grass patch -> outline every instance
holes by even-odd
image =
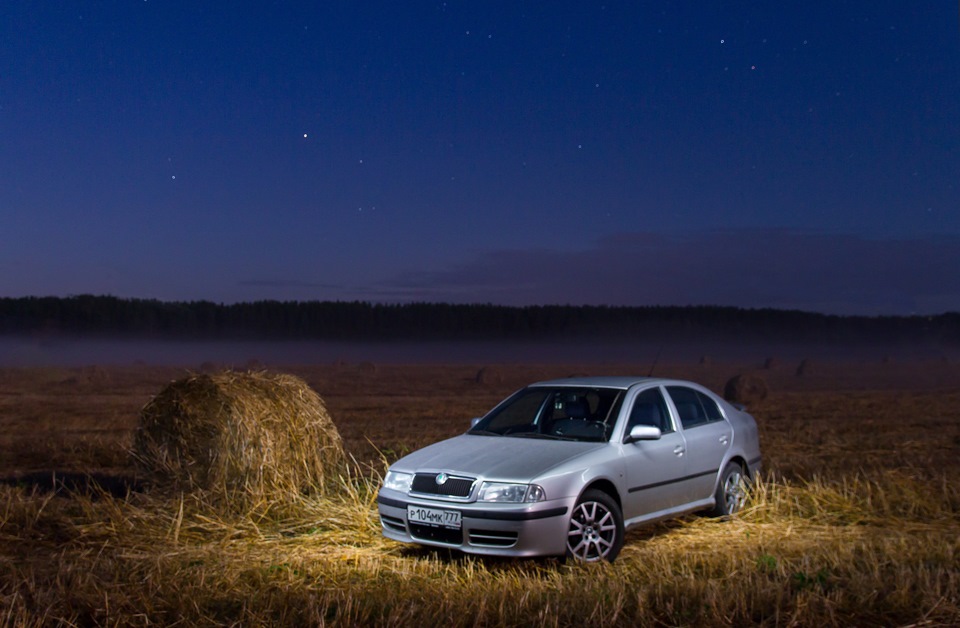
[[[730,522],[696,517],[631,533],[618,562],[612,565],[584,565],[549,559],[534,561],[487,559],[396,544],[381,537],[374,507],[378,476],[355,474],[343,477],[344,493],[301,502],[295,516],[268,518],[258,511],[223,516],[192,494],[171,501],[139,494],[123,499],[106,494],[40,495],[21,487],[5,487],[0,502],[0,539],[5,552],[2,595],[12,624],[29,623],[26,618],[75,624],[170,623],[181,619],[192,624],[257,623],[407,624],[428,622],[454,625],[598,622],[613,625],[683,625],[905,623],[921,620],[946,624],[960,621],[958,514],[950,495],[924,490],[908,491],[909,507],[888,507],[904,500],[903,478],[841,482],[760,482],[749,509]]]

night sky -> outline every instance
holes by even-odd
[[[169,300],[346,300],[526,304],[713,305],[790,308],[841,314],[929,314],[960,309],[960,52],[957,3],[871,0],[817,2],[173,2],[157,0],[34,2],[9,0],[0,7],[0,296],[99,294]]]

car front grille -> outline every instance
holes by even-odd
[[[469,497],[473,486],[476,480],[473,478],[458,476],[447,476],[445,482],[438,484],[436,479],[439,474],[433,473],[417,473],[414,478],[410,492],[431,495],[440,495],[449,497],[462,498]]]
[[[446,543],[458,545],[462,544],[463,538],[462,530],[453,528],[437,527],[413,523],[409,523],[410,532],[412,537],[416,539]]]

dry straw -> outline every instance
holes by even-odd
[[[215,374],[196,374],[170,383],[142,409],[135,437],[133,455],[140,469],[147,474],[158,488],[190,492],[221,507],[244,509],[296,502],[305,494],[319,495],[330,489],[343,468],[345,459],[341,438],[321,398],[300,378],[284,374],[227,371]]]

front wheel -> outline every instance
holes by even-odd
[[[592,489],[584,492],[575,506],[569,522],[567,541],[567,553],[578,560],[589,562],[604,560],[611,562],[616,558],[624,542],[624,529],[622,516],[619,506],[608,494],[598,490]]]
[[[746,501],[748,480],[741,466],[734,462],[730,462],[724,469],[717,486],[715,498],[716,503],[713,509],[709,512],[710,516],[718,517],[732,515],[741,510]]]

